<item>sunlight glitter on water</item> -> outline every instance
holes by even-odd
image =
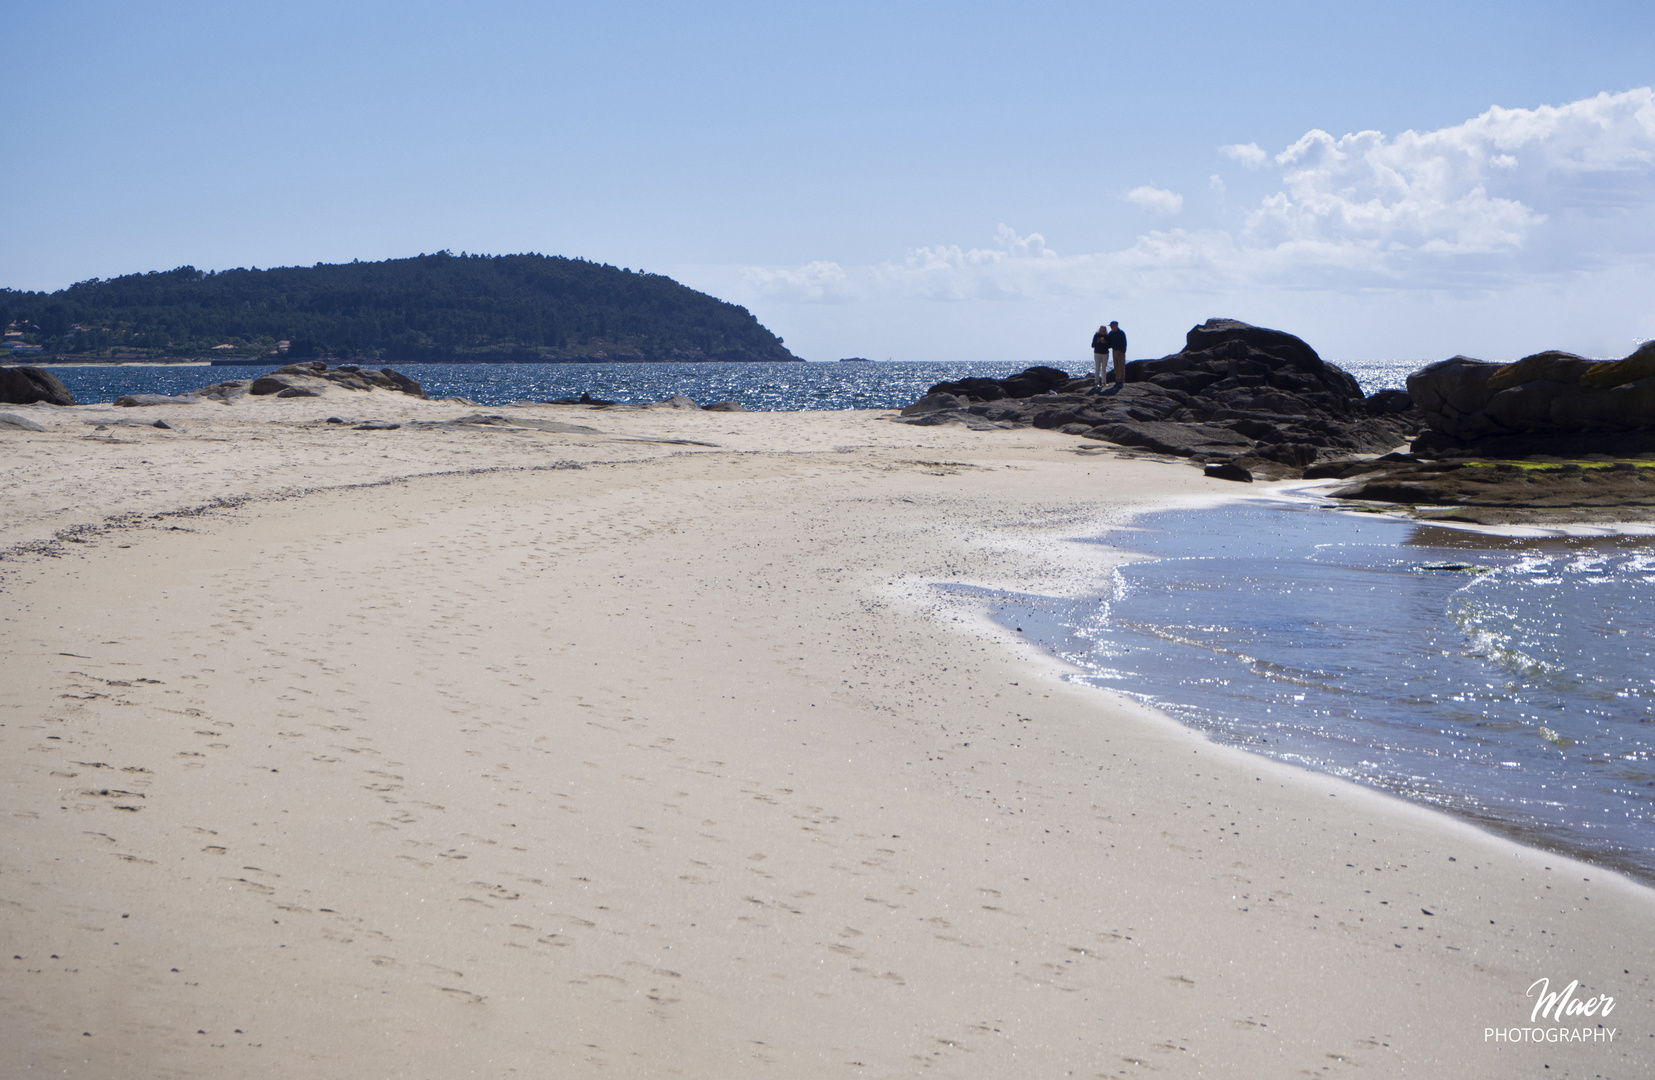
[[[992,611],[1088,673],[1080,679],[1135,696],[1224,741],[1442,807],[1509,833],[1655,880],[1655,684],[1647,662],[1655,646],[1655,542],[1646,537],[1538,539],[1494,537],[1325,510],[1249,501],[1215,509],[1149,514],[1117,543],[1150,558],[1119,567],[1085,600],[983,593]]]

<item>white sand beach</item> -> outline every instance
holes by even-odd
[[[1222,746],[1120,697],[1065,681],[1063,665],[931,587],[947,581],[1075,594],[1121,554],[1082,538],[1149,508],[1234,494],[1185,464],[1125,458],[1057,432],[898,426],[871,412],[719,414],[689,410],[480,409],[380,394],[135,409],[7,407],[49,430],[0,430],[0,630],[6,673],[0,718],[0,1075],[267,1077],[1474,1077],[1655,1076],[1655,893],[1610,872],[1495,837],[1437,812]],[[1539,978],[1613,1011],[1530,1023]],[[1614,1040],[1510,1043],[1489,1029],[1598,1030]],[[482,412],[591,431],[429,423]]]

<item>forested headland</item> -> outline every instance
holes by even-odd
[[[394,362],[519,362],[786,361],[798,360],[750,312],[661,276],[575,259],[534,254],[491,256],[442,253],[376,262],[203,272],[191,267],[84,281],[51,293],[0,289],[0,322],[11,345],[41,346],[31,360],[327,357]]]

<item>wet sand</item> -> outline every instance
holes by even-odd
[[[1651,890],[1354,786],[1214,745],[1145,708],[1064,680],[1063,666],[930,587],[936,581],[1076,594],[1120,554],[1069,540],[1140,511],[1229,493],[1185,465],[1075,453],[1076,440],[1049,432],[906,428],[869,413],[715,414],[688,411],[480,410],[579,424],[591,433],[438,426],[362,432],[321,419],[444,420],[479,409],[365,396],[219,407],[27,409],[49,432],[0,431],[0,628],[8,674],[0,705],[0,1073],[99,1076],[943,1076],[1646,1075],[1653,1064]],[[1528,1026],[1538,978],[1616,999],[1613,1014],[1539,1026],[1617,1029],[1613,1043],[1510,1044],[1485,1031]],[[165,417],[177,430],[83,424]]]

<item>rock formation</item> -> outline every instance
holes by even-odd
[[[1208,463],[1230,463],[1247,472],[1272,477],[1290,476],[1317,459],[1384,452],[1403,444],[1424,425],[1405,393],[1390,390],[1365,399],[1353,376],[1322,360],[1308,344],[1291,334],[1225,319],[1212,319],[1188,331],[1184,350],[1163,358],[1128,363],[1125,386],[1097,388],[1092,378],[1070,379],[1053,368],[1034,368],[1005,380],[970,379],[934,385],[925,397],[902,410],[902,422],[925,424],[965,422],[981,426],[1034,426]]]
[[[18,367],[0,367],[0,404],[31,404],[39,402],[62,406],[72,406],[78,404],[71,392],[55,375],[39,367],[22,366]]]
[[[1655,451],[1655,341],[1650,341],[1621,361],[1596,361],[1557,351],[1541,352],[1504,366],[1459,356],[1429,366],[1408,378],[1409,391],[1430,429],[1413,444],[1416,454],[1435,456],[1564,457],[1598,454],[1630,456]]]
[[[1391,455],[1378,461],[1330,463],[1306,471],[1312,477],[1340,477],[1348,483],[1327,493],[1333,498],[1408,505],[1416,517],[1484,524],[1647,521],[1655,509],[1655,465],[1621,461],[1541,462],[1482,461],[1463,459],[1424,461],[1409,455]]]
[[[342,365],[330,371],[324,361],[299,361],[254,380],[248,390],[254,396],[273,395],[286,398],[319,396],[336,387],[355,391],[388,390],[401,392],[425,400],[429,400],[419,383],[388,367],[375,371],[352,365]]]

